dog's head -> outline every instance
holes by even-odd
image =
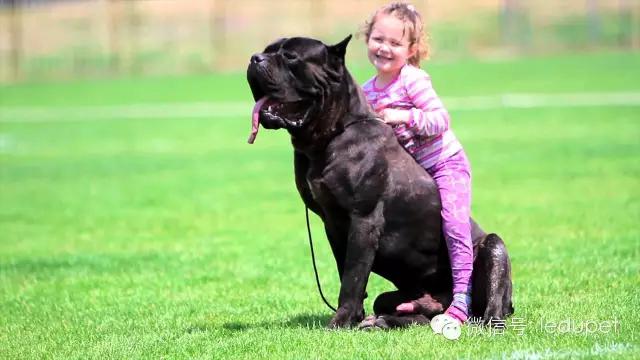
[[[284,128],[292,132],[299,131],[309,126],[322,113],[325,117],[330,109],[330,98],[340,96],[342,82],[345,71],[344,60],[347,45],[352,36],[348,36],[340,43],[330,46],[314,39],[298,37],[281,39],[267,46],[264,51],[251,57],[247,72],[247,77],[255,102],[252,117],[252,132],[248,143],[252,143],[257,134],[259,123],[270,130]]]

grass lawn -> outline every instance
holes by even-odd
[[[474,175],[474,216],[486,230],[498,232],[506,241],[513,264],[515,313],[503,334],[468,326],[459,341],[451,342],[423,327],[381,332],[329,331],[323,328],[332,315],[317,296],[304,225],[304,209],[293,184],[292,156],[287,133],[261,130],[255,145],[247,145],[250,109],[245,117],[201,118],[149,118],[104,120],[66,121],[19,122],[2,115],[2,109],[29,106],[47,107],[251,100],[243,74],[174,78],[126,79],[6,86],[0,89],[0,358],[152,358],[248,358],[425,359],[436,358],[580,358],[603,357],[636,359],[640,357],[640,225],[640,106],[574,107],[453,111],[453,126],[471,158]],[[640,54],[598,54],[485,63],[430,64],[429,69],[442,98],[513,92],[540,93],[640,91]],[[332,304],[336,302],[340,282],[318,218],[312,222],[321,279]],[[375,274],[369,281],[366,309],[369,313],[375,295],[393,287]],[[354,66],[356,77],[363,82],[371,70]]]

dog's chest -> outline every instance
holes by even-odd
[[[326,183],[322,177],[313,177],[307,176],[307,184],[309,188],[312,195],[313,199],[319,202],[326,197],[327,189]]]
[[[344,156],[340,155],[336,152],[328,152],[325,156],[310,160],[305,176],[305,181],[310,194],[315,202],[327,212],[331,212],[344,207],[349,198],[349,191],[347,191],[349,175],[348,166],[345,166]]]
[[[315,171],[314,172],[312,168],[308,173],[306,177],[306,181],[313,199],[319,204],[324,207],[331,204],[331,202],[335,201],[334,197],[332,193],[331,181],[326,177],[326,172],[322,171]]]

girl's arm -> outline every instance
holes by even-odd
[[[450,117],[448,112],[433,88],[430,77],[421,70],[412,80],[407,81],[406,88],[408,94],[415,107],[409,110],[407,126],[419,135],[426,136],[432,136],[441,134],[449,129]]]

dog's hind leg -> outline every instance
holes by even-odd
[[[429,324],[430,320],[425,316],[421,314],[409,314],[407,315],[382,315],[374,318],[376,319],[372,321],[372,326],[362,326],[366,321],[366,320],[362,322],[359,328],[363,329],[374,328],[384,329],[399,328],[407,327],[413,325],[425,325]]]
[[[374,328],[383,329],[400,328],[415,325],[428,325],[430,322],[430,318],[443,312],[445,307],[451,302],[451,294],[439,294],[432,296],[429,294],[425,294],[416,299],[416,297],[400,291],[393,291],[384,293],[378,296],[374,303],[374,310],[375,314],[366,318],[360,323],[358,327],[365,330]],[[410,312],[403,313],[397,310],[398,305],[411,303],[413,307]]]
[[[443,312],[446,304],[450,303],[452,297],[446,294],[433,296],[430,294],[424,294],[418,298],[414,295],[399,291],[393,291],[380,294],[376,299],[373,306],[375,315],[391,315],[405,312],[403,315],[414,314],[412,313],[421,314],[430,317]],[[398,311],[398,304],[411,304],[413,308],[408,311]]]
[[[488,234],[478,245],[476,258],[474,263],[472,297],[472,312],[474,317],[481,317],[484,323],[488,323],[494,320],[502,320],[507,316],[513,313],[512,297],[511,266],[508,254],[503,240],[497,234]]]
[[[444,308],[443,304],[438,300],[434,299],[431,295],[426,294],[416,299],[416,294],[411,294],[397,290],[380,294],[376,299],[373,306],[375,315],[372,315],[364,319],[358,326],[361,329],[379,328],[384,329],[406,327],[412,325],[424,325],[429,323],[429,318],[434,315],[443,312]],[[399,313],[396,308],[402,303],[410,303],[414,305],[413,312],[409,313]]]
[[[385,292],[379,295],[376,298],[373,305],[374,314],[378,315],[392,314],[396,313],[396,307],[401,304],[405,302],[411,301],[415,297],[408,294],[397,290],[395,291]]]

